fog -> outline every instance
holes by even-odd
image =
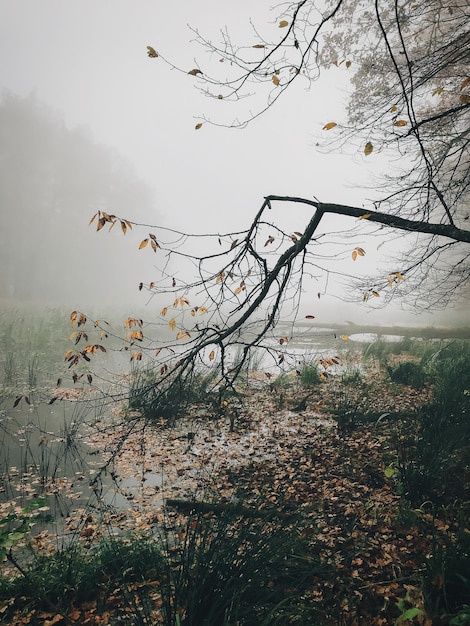
[[[349,81],[343,70],[330,71],[310,89],[300,82],[277,106],[242,131],[206,124],[196,132],[197,117],[206,115],[219,124],[229,123],[238,113],[231,104],[206,98],[197,90],[194,77],[172,70],[159,59],[149,59],[146,48],[149,44],[180,67],[192,69],[195,57],[206,59],[208,53],[195,43],[189,24],[218,42],[220,28],[226,26],[235,38],[250,31],[249,18],[266,28],[276,28],[276,14],[269,12],[270,2],[219,3],[208,0],[165,3],[150,1],[108,0],[65,3],[61,0],[2,0],[0,7],[0,151],[1,167],[0,302],[28,301],[63,304],[76,308],[139,310],[147,304],[137,285],[155,279],[155,262],[150,252],[138,250],[139,233],[99,233],[87,223],[98,208],[138,222],[162,225],[190,232],[224,232],[246,228],[267,194],[286,194],[360,206],[370,197],[366,185],[384,162],[365,163],[364,156],[320,153],[314,146],[324,124],[343,115]],[[315,305],[316,319],[393,324],[449,324],[466,322],[466,311],[454,310],[410,317],[397,307],[372,312],[362,304],[342,304],[338,287]],[[290,229],[303,229],[299,213]],[[377,256],[372,254],[366,258],[372,272]]]

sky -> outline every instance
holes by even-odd
[[[369,193],[357,183],[368,180],[369,172],[363,155],[325,154],[314,147],[324,125],[341,115],[347,98],[347,77],[342,70],[331,70],[309,88],[300,81],[276,106],[243,130],[224,128],[240,110],[221,100],[206,98],[197,88],[197,79],[186,73],[173,70],[161,60],[147,57],[147,44],[180,68],[193,69],[196,58],[206,63],[209,54],[194,41],[194,27],[204,36],[219,44],[221,28],[227,27],[233,39],[257,43],[250,26],[250,19],[269,36],[279,37],[279,14],[270,10],[270,0],[250,1],[180,0],[176,3],[147,0],[81,0],[73,3],[62,0],[0,0],[0,90],[23,96],[32,95],[54,109],[68,127],[84,126],[96,141],[114,149],[129,162],[138,177],[155,190],[154,215],[142,215],[135,206],[126,217],[193,232],[226,232],[246,228],[267,194],[292,195],[365,207]],[[396,308],[366,321],[400,321]],[[204,125],[199,131],[194,128],[204,115],[223,126]],[[350,319],[352,309],[344,305],[344,317]],[[363,309],[358,308],[357,319],[363,317]],[[292,231],[303,228],[292,223]]]

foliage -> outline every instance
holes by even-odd
[[[182,414],[190,405],[202,402],[207,405],[214,404],[219,407],[223,399],[217,391],[214,374],[203,374],[195,370],[173,377],[161,382],[159,374],[152,369],[147,369],[134,366],[131,372],[131,380],[128,398],[128,410],[133,411],[138,411],[144,419],[156,421],[161,418],[171,421]]]
[[[418,505],[427,499],[445,504],[456,500],[464,500],[470,497],[468,490],[469,480],[468,470],[470,458],[470,448],[468,443],[470,435],[470,350],[467,342],[447,344],[435,352],[435,359],[428,359],[430,374],[434,382],[432,400],[419,411],[409,425],[409,429],[400,439],[400,469],[405,490],[412,501]],[[450,476],[459,477],[459,480],[449,480]]]
[[[426,380],[426,375],[421,364],[411,361],[403,361],[395,365],[387,365],[387,373],[392,382],[404,385],[408,385],[416,389],[422,388]]]
[[[318,384],[321,380],[319,368],[317,363],[304,363],[300,370],[300,380],[303,385],[308,386],[314,386]]]
[[[36,623],[34,615],[52,609],[65,615],[79,617],[82,610],[73,607],[115,605],[125,623],[153,624],[156,614],[162,614],[162,622],[168,626],[229,624],[252,625],[288,624],[296,616],[302,615],[315,623],[315,611],[305,603],[302,607],[292,596],[294,590],[298,593],[321,568],[304,555],[303,546],[293,524],[286,527],[273,519],[242,518],[228,510],[218,516],[200,514],[193,512],[174,526],[174,515],[169,511],[166,525],[162,526],[159,537],[110,538],[101,542],[97,549],[88,553],[76,544],[62,549],[49,556],[38,557],[22,576],[11,580],[0,578],[0,599],[21,598],[24,613],[28,612],[32,620],[24,623]],[[17,608],[14,602],[9,611]]]
[[[450,535],[442,537],[435,533],[431,553],[425,561],[424,592],[426,601],[426,608],[433,617],[445,614],[456,616],[448,623],[453,624],[465,624],[464,617],[465,613],[469,618],[468,607],[470,603],[470,536],[465,530],[468,526],[468,511],[462,510],[460,514],[460,521],[459,528],[455,536]]]

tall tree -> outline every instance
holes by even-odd
[[[279,319],[296,319],[303,289],[317,281],[319,298],[327,290],[336,257],[350,258],[349,268],[357,267],[368,251],[353,237],[380,236],[380,241],[398,238],[409,243],[405,254],[393,258],[376,276],[348,272],[342,264],[337,271],[351,284],[359,284],[361,300],[386,301],[392,297],[405,297],[412,306],[441,306],[468,293],[470,230],[466,227],[469,214],[469,179],[468,112],[470,107],[469,46],[469,6],[465,0],[448,3],[430,0],[417,4],[395,0],[329,0],[321,6],[312,0],[283,4],[276,19],[276,36],[264,35],[254,26],[249,45],[236,45],[225,30],[218,46],[196,33],[198,39],[217,61],[214,66],[199,65],[186,72],[195,78],[204,94],[219,100],[242,100],[254,93],[255,103],[246,117],[222,123],[228,126],[243,126],[256,120],[298,80],[315,81],[326,67],[351,72],[352,90],[346,121],[331,119],[322,130],[345,150],[346,145],[370,160],[382,152],[391,164],[374,188],[375,195],[365,207],[345,206],[329,201],[296,197],[266,196],[249,226],[240,232],[199,236],[154,227],[142,241],[140,248],[153,248],[157,258],[162,257],[162,280],[139,286],[159,299],[168,298],[160,312],[160,328],[168,331],[163,340],[146,337],[141,320],[129,319],[127,339],[133,358],[140,360],[157,350],[161,390],[193,371],[199,364],[218,365],[221,378],[231,385],[254,347],[264,346],[278,364],[286,359],[289,336],[280,336],[275,327]],[[304,205],[308,216],[304,229],[294,233],[276,219],[275,209],[286,204]],[[331,246],[329,215],[344,219],[344,233],[334,232],[334,250]],[[172,262],[187,262],[187,282],[173,279]],[[98,230],[123,218],[98,211],[95,217]],[[148,46],[148,56],[171,64],[154,47]],[[71,365],[89,352],[83,350],[69,355]],[[203,118],[195,129],[213,121]]]

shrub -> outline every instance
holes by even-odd
[[[432,361],[428,371],[433,384],[433,394],[430,403],[421,409],[411,424],[410,433],[401,440],[399,454],[401,475],[404,488],[410,500],[419,505],[422,501],[429,499],[436,503],[450,503],[455,499],[462,501],[470,497],[470,352],[468,344],[451,344],[440,350]]]
[[[410,386],[416,389],[420,389],[424,386],[426,379],[426,375],[422,365],[411,361],[404,361],[395,366],[387,365],[387,372],[392,382]]]
[[[214,386],[214,374],[205,375],[194,370],[174,376],[165,380],[154,369],[144,369],[134,368],[131,373],[131,382],[128,397],[128,408],[132,411],[138,411],[144,419],[155,420],[161,418],[171,421],[179,416],[192,404],[203,401],[207,403],[214,402],[219,395]]]

